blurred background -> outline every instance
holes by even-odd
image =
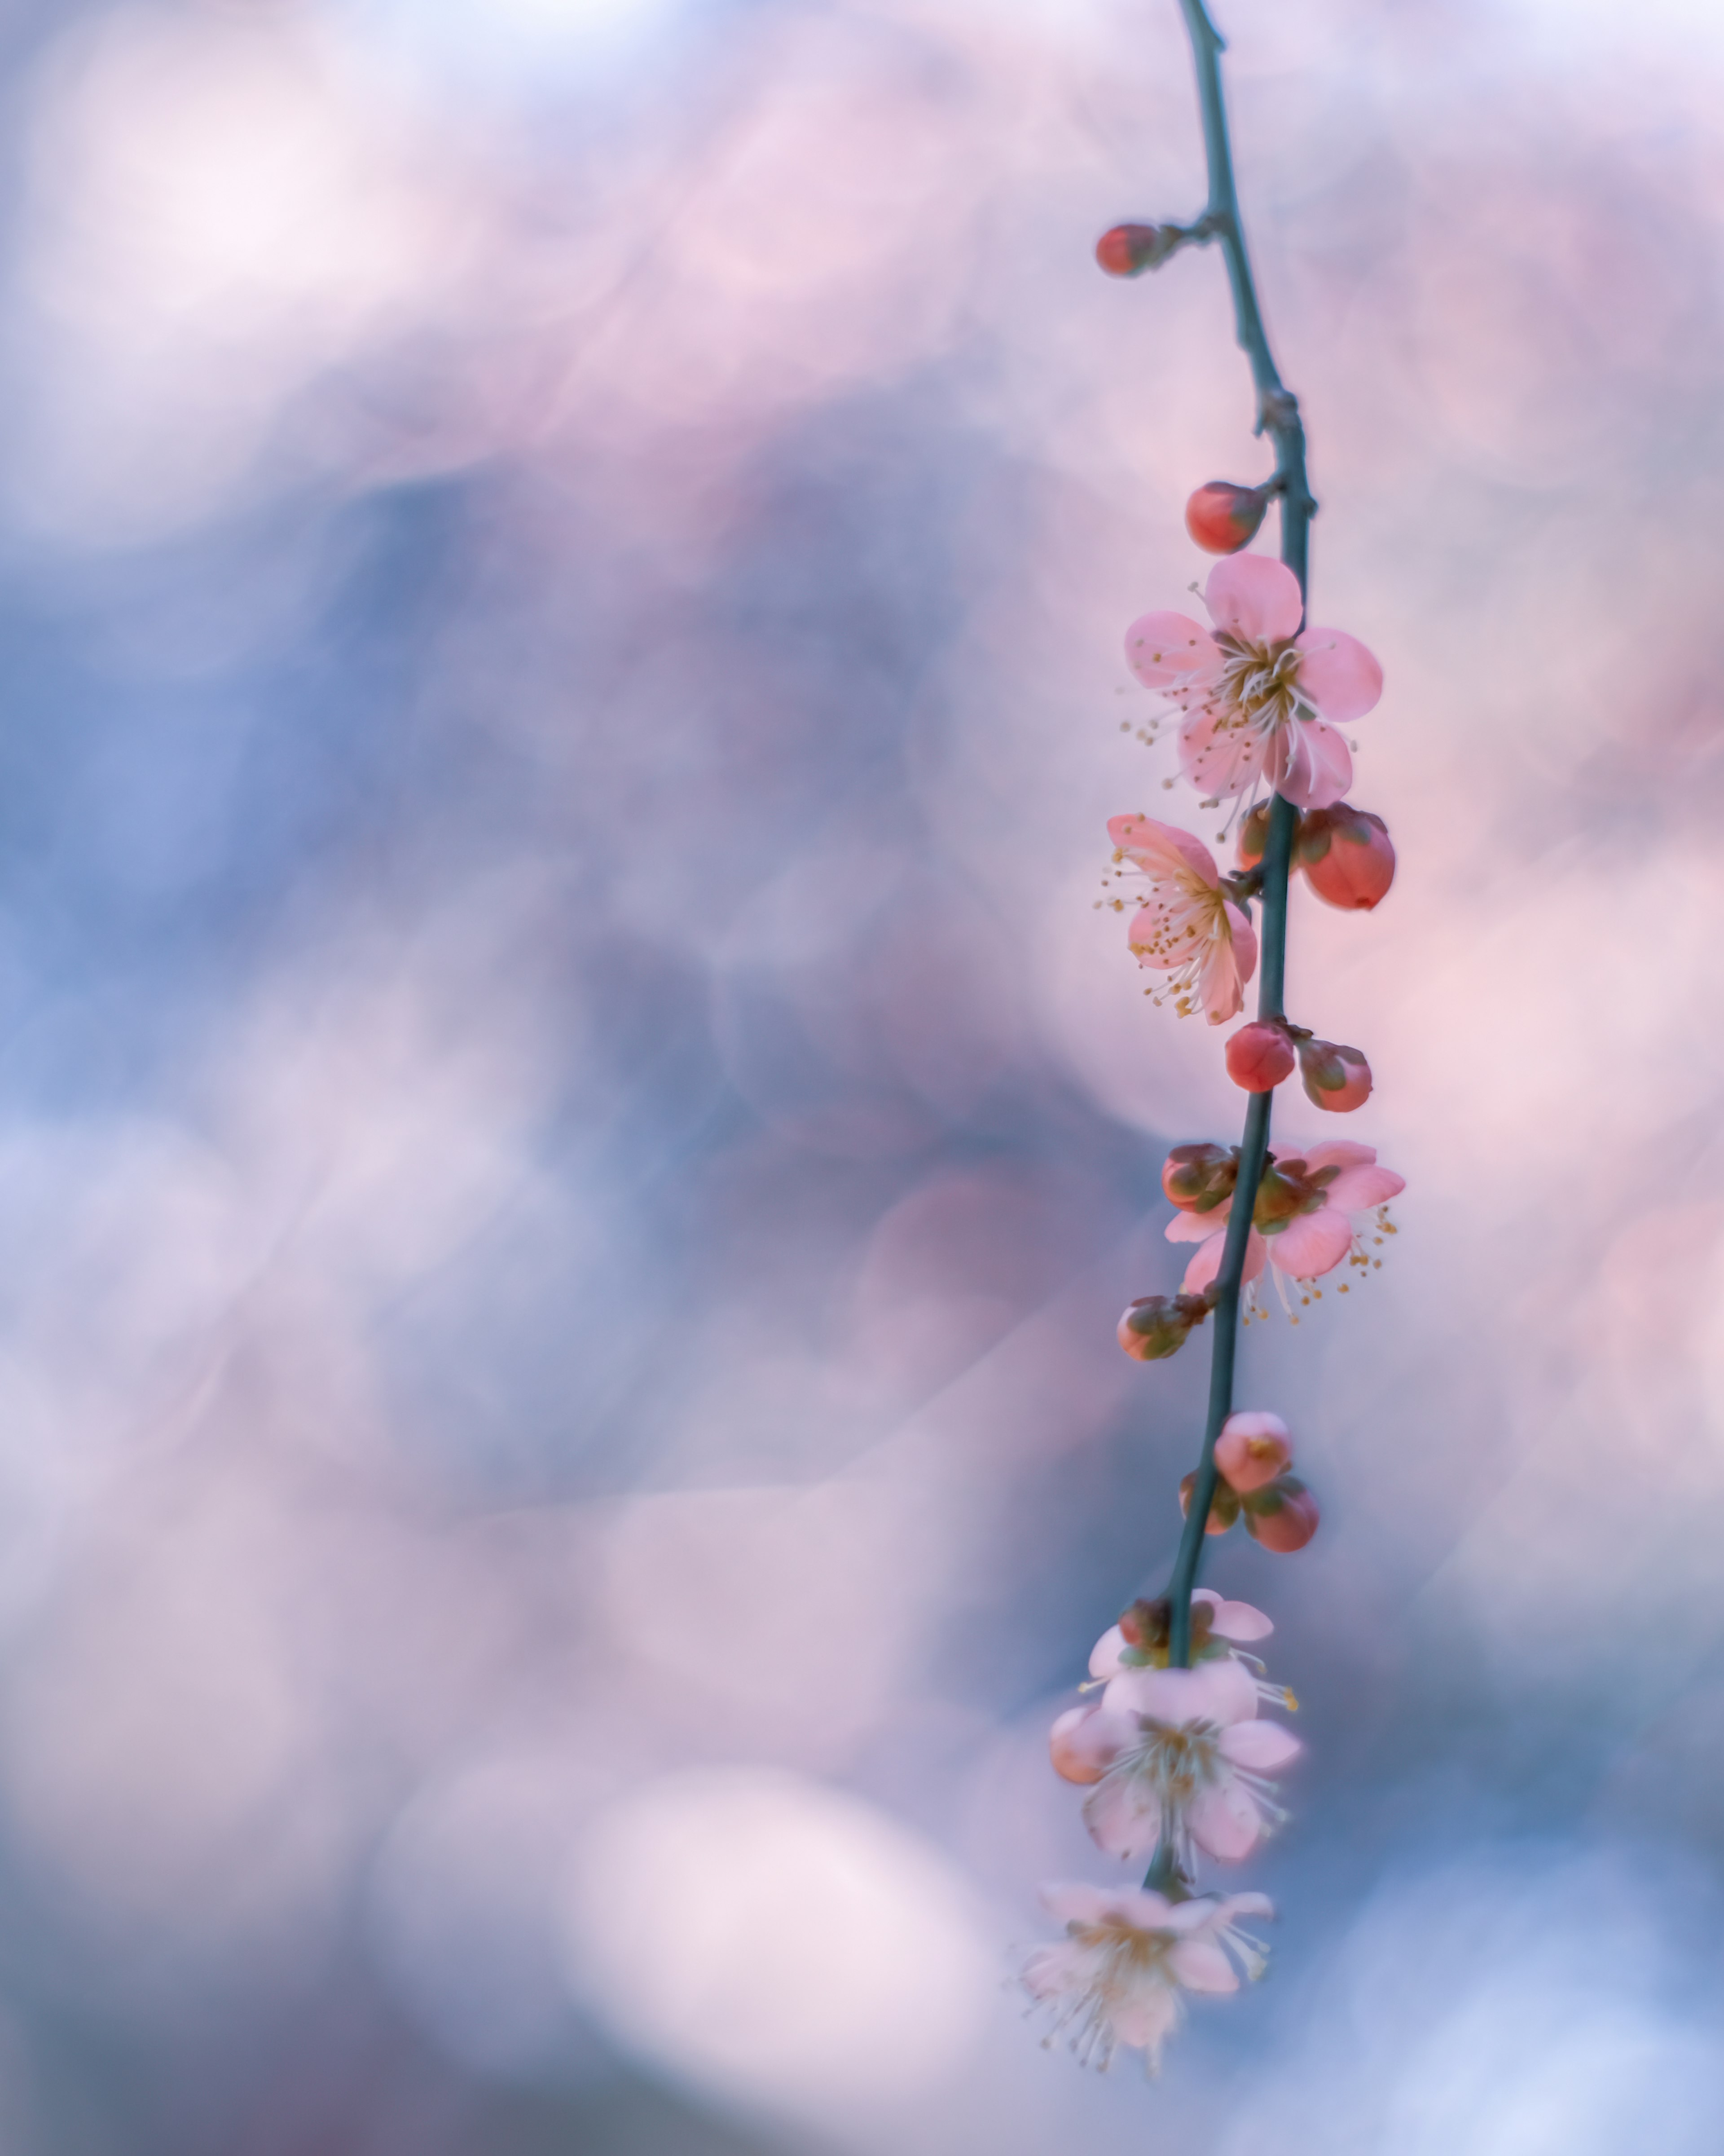
[[[1157,1174],[1167,1143],[1238,1134],[1218,1036],[1145,1001],[1116,917],[1092,911],[1112,813],[1219,824],[1141,743],[1121,633],[1205,573],[1180,515],[1198,482],[1266,476],[1219,260],[1200,251],[1121,285],[1090,254],[1115,220],[1194,214],[1204,193],[1189,60],[1174,0],[6,0],[0,29],[0,2138],[6,2156],[848,2156],[1180,2149],[1188,2156],[1710,2156],[1718,2145],[1724,1718],[1724,1199],[1719,623],[1723,26],[1697,2],[1224,0],[1240,182],[1275,343],[1311,431],[1314,612],[1375,649],[1389,685],[1357,735],[1357,800],[1389,822],[1402,871],[1380,911],[1349,917],[1295,894],[1290,1009],[1372,1058],[1379,1092],[1347,1127],[1408,1178],[1393,1258],[1362,1294],[1250,1329],[1239,1400],[1289,1417],[1326,1520],[1298,1558],[1221,1544],[1208,1576],[1275,1616],[1270,1669],[1302,1698],[1291,1825],[1249,1872],[1282,1910],[1267,1982],[1195,2013],[1155,2091],[1042,2050],[1011,1984],[1044,1879],[1112,1877],[1044,1749],[1096,1635],[1169,1561],[1208,1345],[1144,1369],[1113,1345],[1121,1305],[1178,1281]],[[1294,1088],[1283,1134],[1321,1133]]]

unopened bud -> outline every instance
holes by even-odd
[[[1237,1179],[1238,1151],[1215,1144],[1191,1142],[1172,1147],[1164,1165],[1162,1179],[1164,1194],[1179,1209],[1201,1214],[1211,1212],[1230,1198]]]
[[[1097,263],[1110,275],[1126,278],[1159,266],[1176,251],[1186,236],[1180,227],[1165,224],[1122,223],[1109,229],[1097,243],[1095,252]]]
[[[1295,858],[1316,893],[1328,904],[1347,910],[1373,909],[1391,887],[1396,868],[1396,854],[1382,819],[1343,801],[1304,814],[1295,844]]]
[[[1254,1206],[1253,1222],[1260,1232],[1276,1234],[1290,1220],[1323,1205],[1323,1188],[1334,1174],[1310,1171],[1302,1158],[1278,1158],[1272,1152],[1268,1158]]]
[[[1270,803],[1260,802],[1252,808],[1239,825],[1237,840],[1238,859],[1242,868],[1249,869],[1261,862],[1266,850]]]
[[[1218,1468],[1233,1489],[1242,1495],[1264,1487],[1281,1475],[1291,1465],[1292,1453],[1286,1424],[1273,1413],[1246,1411],[1234,1414],[1225,1423],[1216,1444],[1214,1455]]]
[[[1366,1057],[1356,1049],[1313,1039],[1300,1043],[1298,1053],[1305,1093],[1318,1108],[1344,1113],[1357,1107],[1372,1094],[1373,1078]]]
[[[1049,1756],[1055,1771],[1068,1782],[1081,1785],[1100,1782],[1116,1748],[1107,1722],[1093,1706],[1079,1706],[1060,1715],[1049,1732]]]
[[[1153,1600],[1141,1599],[1132,1604],[1116,1621],[1126,1645],[1121,1659],[1129,1666],[1167,1667],[1171,1635],[1171,1603],[1166,1596]],[[1214,1609],[1208,1601],[1193,1600],[1190,1609],[1190,1644],[1194,1658],[1208,1650]]]
[[[1144,1362],[1171,1357],[1183,1344],[1192,1329],[1203,1321],[1210,1305],[1203,1295],[1180,1295],[1171,1297],[1155,1296],[1137,1299],[1123,1313],[1117,1328],[1118,1341],[1126,1354]]]
[[[1206,1524],[1206,1532],[1211,1536],[1227,1532],[1239,1517],[1241,1499],[1225,1481],[1218,1481]],[[1195,1471],[1183,1476],[1179,1491],[1182,1514],[1188,1515],[1196,1481]]]
[[[1227,1043],[1224,1060],[1229,1075],[1237,1086],[1251,1093],[1267,1092],[1277,1086],[1291,1072],[1296,1060],[1293,1043],[1284,1028],[1269,1023],[1252,1022],[1236,1032]]]
[[[1321,1517],[1316,1502],[1300,1478],[1285,1472],[1263,1488],[1250,1492],[1241,1501],[1249,1533],[1268,1550],[1288,1554],[1302,1548],[1314,1537]]]
[[[1247,545],[1262,525],[1270,497],[1268,489],[1248,487],[1214,480],[1199,487],[1188,499],[1184,516],[1192,540],[1205,551],[1219,556],[1236,552]]]

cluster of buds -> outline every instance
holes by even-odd
[[[1292,865],[1303,872],[1311,888],[1326,902],[1342,910],[1373,910],[1393,883],[1396,855],[1383,819],[1343,800],[1301,814],[1293,841]],[[1240,824],[1238,841],[1239,864],[1248,870],[1260,865],[1265,850],[1270,804],[1259,803]]]
[[[1281,1083],[1298,1062],[1305,1093],[1316,1107],[1331,1112],[1347,1112],[1359,1106],[1372,1094],[1373,1081],[1368,1062],[1359,1050],[1316,1038],[1310,1031],[1279,1019],[1247,1024],[1229,1040],[1225,1053],[1226,1069],[1235,1084],[1249,1092],[1266,1092]]]
[[[1243,1517],[1249,1534],[1269,1550],[1285,1553],[1302,1548],[1314,1536],[1321,1518],[1317,1505],[1304,1482],[1291,1472],[1292,1450],[1287,1427],[1279,1416],[1262,1411],[1236,1413],[1224,1424],[1213,1452],[1219,1478],[1204,1529],[1211,1536],[1226,1533]],[[1188,1513],[1197,1478],[1195,1471],[1184,1477],[1180,1486],[1181,1511]]]

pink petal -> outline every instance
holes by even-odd
[[[1166,1240],[1173,1242],[1205,1242],[1219,1233],[1218,1222],[1224,1228],[1228,1208],[1221,1208],[1213,1212],[1201,1214],[1181,1210],[1167,1224],[1164,1231]]]
[[[1219,937],[1211,941],[1198,969],[1198,990],[1210,1025],[1225,1024],[1239,1014],[1243,1006],[1241,975],[1230,941]],[[1255,951],[1254,937],[1250,953],[1255,965]]]
[[[1376,1148],[1358,1142],[1337,1139],[1326,1141],[1304,1149],[1301,1156],[1311,1170],[1315,1172],[1327,1167],[1347,1168],[1375,1163],[1377,1158]]]
[[[1213,1595],[1214,1610],[1211,1630],[1224,1639],[1243,1643],[1269,1636],[1274,1630],[1273,1622],[1253,1606],[1239,1601],[1225,1600]],[[1208,1590],[1198,1590],[1199,1594],[1208,1594]]]
[[[1299,690],[1325,718],[1344,725],[1367,715],[1379,701],[1383,687],[1382,667],[1367,647],[1347,633],[1326,629],[1308,629],[1296,639],[1302,655],[1297,677]]]
[[[1316,1212],[1295,1218],[1281,1233],[1270,1239],[1271,1260],[1281,1272],[1301,1280],[1316,1279],[1332,1269],[1347,1255],[1352,1245],[1352,1229],[1346,1213],[1331,1204]]]
[[[1209,1855],[1222,1861],[1236,1861],[1249,1855],[1263,1835],[1265,1822],[1251,1795],[1239,1783],[1229,1781],[1203,1792],[1189,1807],[1186,1815],[1193,1840]]]
[[[1100,1887],[1086,1882],[1045,1884],[1039,1891],[1039,1898],[1049,1914],[1060,1923],[1099,1924],[1114,1913],[1118,1891]]]
[[[1327,1187],[1327,1208],[1351,1214],[1371,1209],[1397,1196],[1405,1188],[1405,1178],[1388,1169],[1375,1166],[1362,1166],[1346,1169]]]
[[[1257,728],[1223,722],[1225,713],[1207,706],[1188,716],[1181,725],[1178,739],[1178,754],[1183,773],[1205,797],[1231,798],[1255,785],[1262,770],[1269,742]]]
[[[1116,1623],[1101,1636],[1092,1651],[1088,1666],[1090,1677],[1105,1680],[1117,1673],[1125,1665],[1121,1659],[1126,1645],[1123,1633]]]
[[[1234,1724],[1224,1731],[1219,1741],[1220,1749],[1231,1762],[1254,1773],[1273,1772],[1299,1755],[1303,1745],[1281,1724],[1261,1717]]]
[[[1182,1281],[1182,1291],[1189,1294],[1199,1293],[1212,1283],[1219,1273],[1224,1250],[1224,1233],[1218,1231],[1198,1250],[1189,1262]],[[1249,1235],[1243,1281],[1255,1281],[1262,1272],[1265,1259],[1265,1240],[1254,1227]]]
[[[1140,966],[1156,970],[1165,970],[1186,963],[1189,950],[1169,947],[1164,941],[1157,948],[1157,939],[1163,937],[1168,921],[1164,909],[1144,906],[1133,916],[1127,927],[1128,947]]]
[[[1256,1715],[1259,1703],[1256,1681],[1243,1663],[1229,1654],[1210,1656],[1196,1665],[1197,1670],[1206,1676],[1210,1686],[1210,1705],[1205,1718],[1221,1725],[1249,1720]]]
[[[1153,1668],[1123,1672],[1110,1682],[1106,1697],[1106,1709],[1114,1715],[1137,1714],[1174,1725],[1204,1721],[1225,1725],[1255,1715],[1255,1687],[1247,1676],[1231,1656],[1212,1658],[1191,1668]]]
[[[1210,572],[1205,588],[1204,599],[1217,626],[1254,644],[1280,644],[1296,637],[1303,613],[1303,603],[1296,577],[1283,564],[1259,554],[1242,553],[1219,560]]]
[[[1275,1917],[1274,1906],[1267,1897],[1260,1892],[1250,1892],[1235,1896],[1222,1897],[1216,1908],[1216,1922],[1229,1925],[1240,1917]]]
[[[1049,1735],[1051,1763],[1062,1779],[1080,1785],[1096,1783],[1136,1734],[1132,1725],[1095,1706],[1083,1706],[1069,1710],[1056,1719]]]
[[[1178,878],[1188,870],[1213,891],[1219,880],[1214,858],[1204,843],[1188,831],[1134,814],[1111,818],[1106,829],[1115,850],[1126,854],[1152,875]]]
[[[1045,2000],[1088,1988],[1090,1955],[1089,1950],[1070,1940],[1044,1946],[1029,1957],[1022,1969],[1022,1982],[1035,1999]]]
[[[1107,2013],[1116,2042],[1122,2046],[1146,2051],[1152,2066],[1158,2061],[1163,2042],[1179,2019],[1180,2010],[1178,1992],[1170,1985],[1148,1976],[1138,1982],[1129,1994],[1112,1999]]]
[[[1120,1887],[1110,1891],[1110,1897],[1115,1914],[1139,1931],[1183,1928],[1178,1918],[1178,1908],[1157,1891],[1135,1887]]]
[[[1296,720],[1277,730],[1265,768],[1270,784],[1301,808],[1326,807],[1342,798],[1352,783],[1353,767],[1350,751],[1343,737],[1321,719]]]
[[[1131,670],[1145,685],[1159,690],[1185,686],[1219,672],[1222,657],[1209,633],[1189,617],[1173,612],[1160,611],[1147,613],[1132,623],[1126,633],[1125,651]]]
[[[1209,1897],[1196,1897],[1184,1902],[1167,1905],[1166,1914],[1152,1928],[1175,1933],[1200,1933],[1213,1927],[1214,1920],[1214,1903]]]
[[[1094,1840],[1105,1852],[1122,1861],[1136,1861],[1152,1853],[1161,1836],[1161,1808],[1152,1785],[1142,1775],[1113,1773],[1090,1789],[1082,1805],[1084,1820]]]
[[[1239,1989],[1239,1977],[1224,1949],[1211,1938],[1197,1937],[1182,1939],[1168,1955],[1169,1968],[1185,1988],[1196,1992],[1227,1993]]]

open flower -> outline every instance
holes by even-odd
[[[1265,783],[1301,808],[1318,808],[1339,800],[1352,783],[1352,755],[1336,726],[1363,717],[1379,701],[1382,670],[1367,647],[1345,632],[1318,628],[1300,630],[1304,608],[1297,579],[1285,566],[1260,555],[1239,553],[1216,562],[1203,593],[1214,626],[1209,630],[1180,613],[1152,612],[1135,621],[1126,633],[1126,659],[1139,679],[1182,709],[1178,751],[1184,774],[1207,795],[1232,798]]]
[[[1147,887],[1128,928],[1130,947],[1142,966],[1166,973],[1181,1016],[1202,1004],[1212,1024],[1224,1023],[1242,1009],[1242,985],[1255,969],[1256,937],[1246,913],[1223,890],[1214,859],[1203,842],[1188,833],[1137,814],[1111,818],[1108,826],[1116,862],[1131,864],[1121,875],[1145,879]],[[1126,902],[1116,896],[1111,902],[1121,911]]]
[[[1065,2035],[1080,2061],[1105,2069],[1119,2047],[1142,2051],[1148,2072],[1158,2071],[1163,2042],[1183,2017],[1183,1992],[1231,1994],[1240,1984],[1230,1954],[1252,1979],[1260,1975],[1266,1960],[1260,1942],[1237,1928],[1239,1917],[1274,1916],[1272,1904],[1261,1894],[1199,1897],[1175,1902],[1149,1890],[1061,1884],[1043,1889],[1043,1905],[1065,1928],[1065,1939],[1036,1949],[1025,1964],[1021,1981],[1034,1999],[1054,2009],[1054,2035]]]
[[[1222,1861],[1243,1859],[1281,1816],[1265,1774],[1296,1757],[1301,1745],[1282,1725],[1256,1717],[1257,1683],[1234,1657],[1225,1656],[1191,1667],[1125,1670],[1108,1682],[1101,1705],[1075,1709],[1060,1717],[1049,1738],[1055,1767],[1068,1779],[1092,1784],[1083,1809],[1087,1826],[1103,1851],[1124,1861],[1146,1860],[1165,1839],[1183,1872],[1192,1871],[1197,1850]]]
[[[1372,1264],[1362,1237],[1368,1231],[1378,1242],[1393,1230],[1383,1208],[1405,1187],[1403,1178],[1377,1165],[1375,1148],[1338,1139],[1307,1147],[1301,1156],[1270,1156],[1254,1212],[1254,1225],[1249,1238],[1244,1279],[1255,1281],[1268,1260],[1285,1276],[1305,1282],[1322,1276],[1347,1258],[1360,1268]],[[1183,1276],[1182,1292],[1196,1295],[1208,1286],[1219,1273],[1232,1197],[1205,1214],[1181,1209],[1165,1230],[1168,1240],[1198,1244]],[[1360,1215],[1373,1216],[1369,1229],[1362,1230],[1357,1223]]]

